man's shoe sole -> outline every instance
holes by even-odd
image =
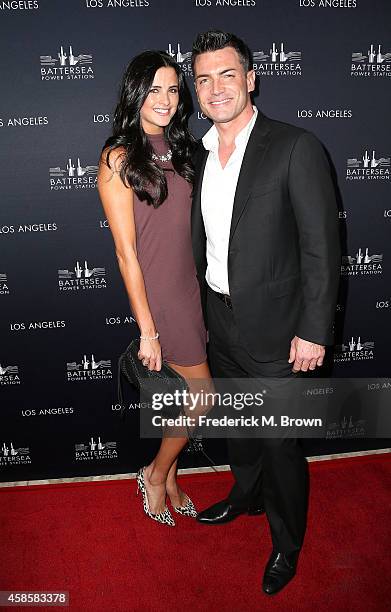
[[[232,513],[229,517],[219,520],[204,520],[197,517],[195,518],[199,523],[213,525],[224,524],[236,519],[240,515],[246,514],[250,516],[255,516],[263,514],[266,511],[262,508],[252,510],[247,510],[241,511],[232,515]]]
[[[292,580],[295,577],[296,573],[296,571],[287,581],[286,583],[279,588],[278,589],[271,592],[269,592],[262,586],[262,591],[266,594],[270,596],[276,595],[282,591]]]

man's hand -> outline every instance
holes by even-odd
[[[302,371],[315,370],[316,366],[322,366],[325,353],[325,346],[313,343],[295,336],[291,342],[290,354],[288,362],[293,364],[292,372],[296,372]]]

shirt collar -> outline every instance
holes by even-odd
[[[253,105],[252,107],[254,112],[250,120],[238,134],[235,138],[235,143],[236,147],[245,146],[248,140],[258,115],[258,111],[257,107]],[[219,143],[218,132],[214,124],[205,134],[202,139],[203,144],[206,150],[210,151],[217,152]]]

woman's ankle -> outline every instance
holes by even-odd
[[[180,487],[177,482],[173,487],[167,486],[167,495],[169,496],[171,503],[175,506],[180,506],[184,504],[188,496],[187,495]]]
[[[167,491],[169,491],[175,493],[181,491],[181,489],[175,477],[170,479],[167,479],[166,485]]]
[[[152,462],[146,469],[146,474],[148,481],[152,486],[156,486],[165,484],[166,482],[166,474],[162,473],[161,471],[157,470],[154,464],[154,462]]]

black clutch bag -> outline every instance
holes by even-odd
[[[151,371],[146,367],[138,357],[139,347],[139,339],[133,339],[125,350],[120,356],[118,360],[118,402],[121,406],[121,417],[124,417],[126,407],[123,398],[121,379],[123,377],[133,386],[139,390],[142,395],[144,401],[151,402],[153,393],[168,393],[173,394],[177,391],[181,392],[188,391],[188,386],[185,380],[179,373],[174,370],[164,361],[160,371],[153,370]],[[182,411],[181,405],[174,405],[172,406],[164,406],[161,412],[165,417],[174,418],[178,416]]]
[[[150,371],[142,362],[138,357],[139,347],[139,339],[133,339],[126,349],[120,356],[118,360],[118,372],[117,376],[118,384],[118,401],[121,406],[121,417],[124,418],[126,408],[123,397],[122,388],[122,377],[126,379],[130,384],[139,390],[143,397],[147,402],[151,402],[153,393],[167,393],[174,394],[176,390],[181,392],[189,390],[186,380],[177,372],[164,361],[160,371]],[[186,425],[189,446],[193,453],[201,452],[210,464],[213,470],[216,471],[215,463],[194,438]],[[180,414],[184,414],[181,404],[172,406],[165,406],[161,411],[162,415],[169,418],[175,418]]]

